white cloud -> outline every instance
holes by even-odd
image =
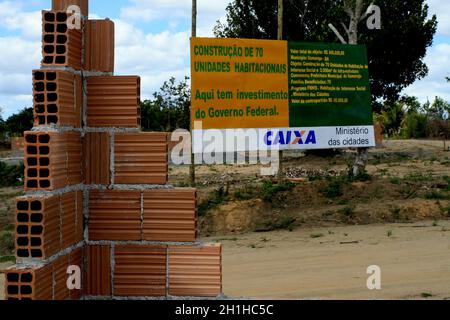
[[[428,0],[427,2],[429,5],[429,15],[436,14],[438,21],[438,27],[437,36],[450,36],[450,0]]]
[[[25,12],[22,11],[24,6],[21,1],[5,1],[0,3],[0,28],[4,28],[11,31],[19,31],[23,39],[39,40],[41,37],[42,28],[41,25],[41,11]]]
[[[432,101],[437,96],[438,96],[450,101],[450,84],[445,81],[445,77],[450,77],[450,44],[442,43],[429,49],[425,61],[429,68],[429,73],[427,77],[415,83],[403,91],[405,94],[417,96],[422,103],[426,102],[428,100]]]
[[[142,21],[148,22],[153,21],[163,21],[169,19],[179,18],[190,19],[191,17],[192,0],[130,0],[134,5],[122,9],[121,16],[122,19],[134,23]],[[230,1],[224,0],[198,0],[197,7],[198,16],[197,18],[198,36],[212,36],[212,30],[217,20],[221,19],[225,14],[226,7]]]

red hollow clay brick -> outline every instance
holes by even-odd
[[[141,240],[141,193],[137,191],[107,190],[95,190],[90,192],[89,207],[89,240],[94,241],[106,240],[115,241],[134,241]]]
[[[67,8],[72,5],[77,5],[81,10],[81,15],[85,17],[87,17],[89,12],[89,1],[87,0],[52,0],[52,10],[59,11],[67,11]]]
[[[83,218],[82,193],[80,192],[71,192],[58,196],[50,196],[20,197],[16,199],[16,236],[15,241],[17,257],[22,258],[46,259],[57,253],[58,251],[63,250],[83,240]]]
[[[15,240],[16,248],[16,255],[20,258],[27,258],[46,259],[57,253],[61,248],[60,225],[60,196],[49,197],[17,198],[16,203],[16,236]]]
[[[64,249],[72,245],[83,241],[83,225],[84,227],[83,218],[83,205],[82,192],[80,191],[63,194],[60,197],[61,237],[61,248]]]
[[[86,184],[102,184],[106,185],[110,184],[110,138],[109,133],[102,133],[97,132],[93,133],[87,133],[83,140],[83,149],[84,153],[83,166],[83,170]]]
[[[136,128],[140,128],[140,78],[136,76],[103,76],[99,77],[87,77],[87,91],[88,95],[87,108],[87,127],[113,127]]]
[[[168,251],[169,267],[169,295],[174,296],[187,296],[210,297],[216,297],[222,293],[222,271],[221,244],[216,245],[194,246],[190,247],[186,246],[169,246]]]
[[[136,297],[143,296],[166,296],[166,269],[167,247],[163,246],[116,246],[115,251],[114,288],[114,296]]]
[[[80,268],[81,274],[81,286],[84,282],[84,278],[86,274],[84,266],[84,253],[85,247],[82,247],[71,252],[69,257],[70,265],[73,266],[77,266]],[[70,290],[70,299],[73,300],[80,300],[82,296],[83,291],[83,287],[79,288],[81,289],[76,289]]]
[[[69,266],[78,266],[82,272],[82,248],[60,257],[45,266],[33,268],[24,268],[12,267],[6,271],[5,296],[7,300],[60,300],[79,299],[81,296],[81,289],[68,290],[67,283],[69,276],[67,272]]]
[[[115,48],[114,33],[114,22],[108,19],[103,20],[87,20],[85,26],[85,53],[83,69],[91,71],[108,72],[114,72],[114,52]]]
[[[143,228],[144,240],[151,241],[193,242],[196,240],[197,232],[196,189],[179,189],[149,190],[144,192],[144,201]]]
[[[120,184],[166,184],[168,180],[168,163],[167,140],[167,134],[163,133],[151,133],[144,132],[140,133],[116,133],[115,138],[114,152],[115,162],[114,166],[115,170],[115,183]]]
[[[33,81],[34,113],[35,125],[61,125],[77,127],[81,127],[82,93],[82,84],[81,77],[70,72],[49,70],[33,70]]]
[[[110,253],[111,247],[106,245],[105,246],[95,245],[89,245],[85,247],[85,262],[86,268],[85,277],[84,294],[88,296],[111,296],[111,259]]]
[[[69,29],[67,23],[68,17],[69,15],[64,11],[42,11],[43,32],[42,41],[42,51],[43,57],[41,65],[44,66],[49,66],[70,67],[76,70],[81,70],[82,64],[82,33],[81,29]]]
[[[57,133],[55,132],[25,132],[25,190],[53,190],[67,186],[82,183],[82,170],[81,165],[82,147],[81,134],[76,132]]]
[[[5,272],[5,300],[53,300],[52,271],[52,266],[49,265],[44,267],[36,269],[23,269],[11,268]]]
[[[53,269],[54,294],[53,300],[70,300],[70,292],[67,286],[67,280],[68,276],[67,273],[67,269],[70,264],[69,254],[64,256],[60,257],[52,263]]]

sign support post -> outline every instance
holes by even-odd
[[[277,40],[282,40],[283,38],[283,9],[284,11],[283,4],[283,0],[278,0],[278,25]],[[283,150],[279,150],[279,161],[278,178],[281,180],[283,177]]]
[[[193,125],[192,121],[190,121],[191,123],[190,127],[191,145],[191,154],[190,175],[190,183],[191,187],[195,187],[196,183],[195,162],[195,156],[193,148],[193,130],[192,125]],[[191,37],[194,38],[196,37],[197,23],[197,0],[192,0],[192,26]],[[193,119],[192,113],[193,108],[192,87],[191,85],[191,94],[190,119]]]

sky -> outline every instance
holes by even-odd
[[[159,89],[164,82],[173,76],[179,81],[190,74],[189,59],[189,40],[191,29],[191,0],[90,0],[90,18],[101,19],[108,17],[115,22],[116,38],[116,50],[115,75],[140,75],[142,84],[142,99],[151,98],[153,93]],[[0,0],[0,100],[1,116],[5,119],[23,108],[32,106],[32,87],[31,70],[39,68],[41,59],[41,10],[51,8],[51,0]],[[439,96],[450,102],[450,85],[443,80],[450,75],[450,0],[428,0],[430,13],[438,16],[439,26],[433,45],[428,51],[425,60],[430,70],[428,76],[407,88],[403,93],[416,96],[423,102]],[[198,27],[197,36],[213,36],[212,30],[217,20],[225,18],[228,0],[198,0]]]

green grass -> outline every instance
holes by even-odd
[[[434,190],[428,192],[424,194],[425,199],[432,200],[450,200],[450,194],[447,192]]]
[[[9,262],[16,263],[16,257],[14,256],[0,256],[0,263],[5,263]]]
[[[268,202],[272,202],[274,197],[277,193],[283,192],[291,190],[296,186],[295,184],[291,182],[287,182],[276,184],[275,184],[271,181],[265,181],[261,189],[261,199]]]
[[[389,179],[390,183],[396,185],[400,185],[401,183],[401,179],[396,177],[393,177]]]
[[[0,238],[0,256],[7,256],[11,255],[14,251],[15,244],[14,243],[14,236],[13,232],[7,231],[2,231]]]
[[[328,184],[328,185],[321,190],[321,193],[327,198],[333,199],[338,198],[344,195],[343,188],[344,184],[346,183],[344,180],[340,179],[333,178]]]
[[[425,292],[423,292],[422,294],[421,292],[421,297],[424,298],[429,298],[433,297],[433,294]]]

